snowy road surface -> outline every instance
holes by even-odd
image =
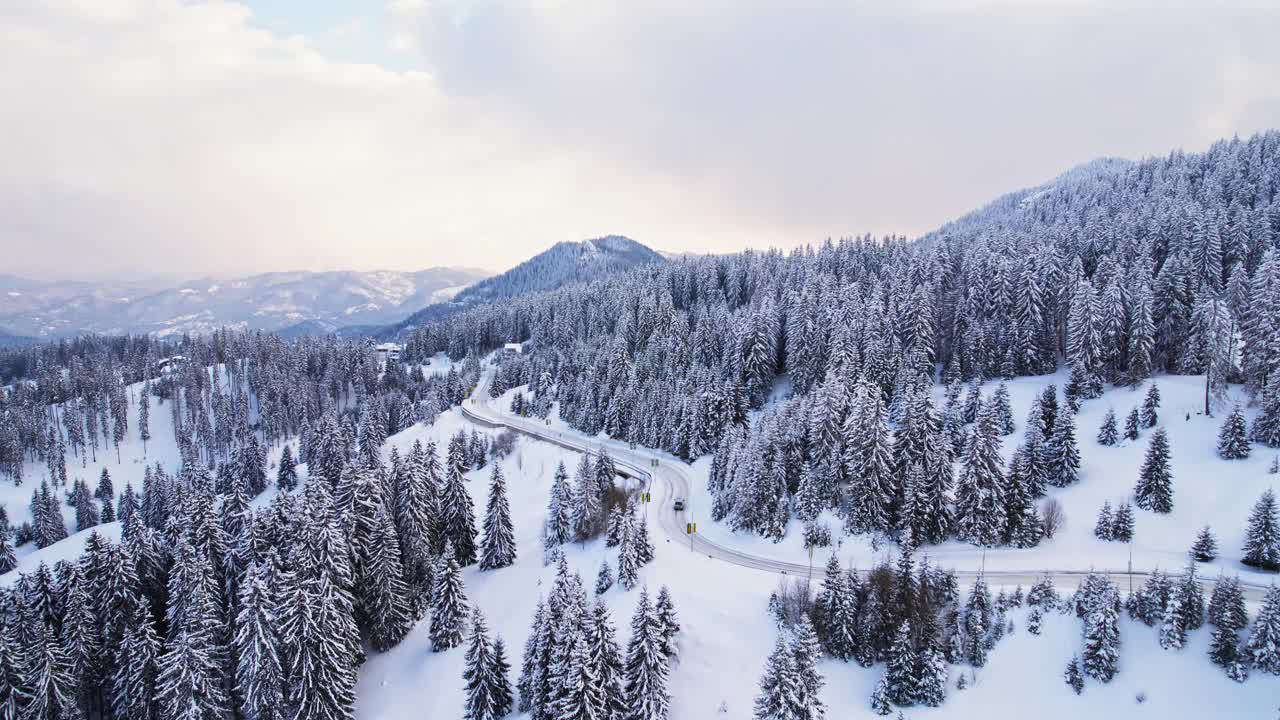
[[[691,551],[735,565],[781,575],[805,577],[812,573],[822,575],[822,563],[812,566],[753,555],[712,542],[700,535],[686,533],[687,524],[696,521],[691,507],[678,511],[673,508],[674,497],[691,498],[690,480],[680,463],[648,450],[623,448],[610,445],[609,452],[619,470],[646,483],[653,496],[651,504],[656,504],[659,526],[671,541],[688,545]],[[530,419],[508,414],[489,402],[487,389],[491,373],[487,372],[470,397],[462,403],[461,412],[471,421],[490,427],[504,427],[529,437],[580,452],[599,452],[601,441],[570,430],[554,430]],[[1046,572],[1050,572],[1060,589],[1073,589],[1092,571],[1102,572],[1124,589],[1139,586],[1151,573],[1145,569],[1051,568],[985,570],[953,568],[960,580],[971,580],[983,575],[991,585],[1012,587],[1019,584],[1027,588]],[[1247,602],[1256,603],[1262,600],[1268,586],[1241,580]],[[1200,579],[1208,590],[1215,578]]]

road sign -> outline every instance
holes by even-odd
[[[696,522],[692,522],[690,523],[686,523],[686,530],[687,534],[695,534],[697,530]]]

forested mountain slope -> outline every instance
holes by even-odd
[[[465,289],[449,302],[429,306],[378,334],[393,336],[457,313],[469,307],[554,289],[568,284],[602,279],[614,274],[640,266],[664,262],[663,257],[643,244],[622,236],[608,236],[584,241],[564,241],[500,274],[481,281]]]

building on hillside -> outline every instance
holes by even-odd
[[[388,362],[399,362],[403,348],[400,344],[387,342],[376,345],[374,349],[377,355],[380,367],[385,367]]]
[[[503,352],[518,354],[522,354],[524,350],[524,343],[506,343],[503,348]]]

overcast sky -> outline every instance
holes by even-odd
[[[1041,183],[1069,167],[1099,156],[1143,157],[1280,125],[1280,3],[1001,2],[996,0],[864,2],[718,0],[568,1],[316,0],[3,0],[0,14],[0,272],[53,276],[230,273],[293,269],[416,269],[444,264],[502,269],[558,241],[620,233],[667,251],[718,251],[797,244],[864,232],[919,234],[1013,189]]]

